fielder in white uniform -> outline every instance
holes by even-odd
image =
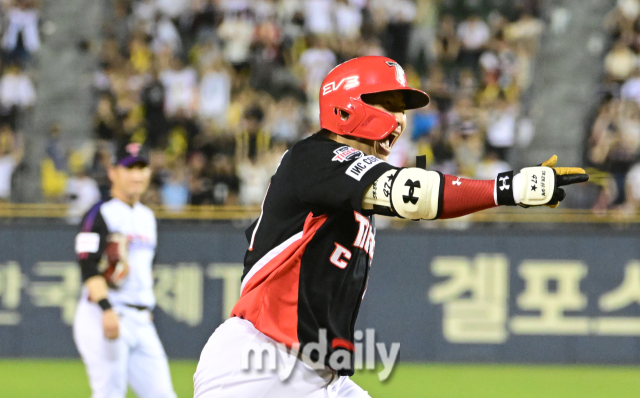
[[[155,304],[153,289],[152,266],[157,239],[155,217],[151,210],[138,201],[148,186],[150,177],[147,158],[140,152],[139,144],[130,144],[119,151],[114,165],[109,171],[112,199],[97,204],[91,208],[83,218],[80,232],[76,237],[75,247],[81,268],[84,285],[73,325],[74,341],[86,367],[92,391],[92,398],[125,398],[128,385],[141,398],[175,398],[167,358],[152,321],[151,311]],[[124,235],[123,243],[128,249],[127,259],[121,259],[128,264],[128,273],[119,281],[117,289],[113,282],[115,278],[106,278],[99,266],[109,239],[114,234]]]

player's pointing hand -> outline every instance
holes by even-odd
[[[556,167],[557,155],[553,156],[538,166],[524,168],[518,173],[510,172],[500,173],[497,180],[499,183],[497,192],[498,204],[509,205],[518,205],[525,207],[546,205],[555,209],[566,196],[566,192],[561,187],[578,183],[587,182],[589,178],[584,169],[577,167]],[[508,182],[512,180],[512,185]]]

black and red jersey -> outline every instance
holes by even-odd
[[[353,353],[354,329],[361,301],[367,286],[368,274],[375,246],[375,229],[372,215],[362,211],[361,205],[364,192],[378,177],[394,167],[379,159],[328,138],[321,132],[297,143],[284,155],[265,196],[260,218],[246,231],[250,246],[245,256],[241,296],[231,315],[250,320],[259,331],[291,348],[298,343],[302,351],[306,343],[319,342],[319,329],[326,329],[328,346],[328,358],[334,350],[345,349]],[[336,370],[345,375],[353,375],[353,360],[350,367]]]

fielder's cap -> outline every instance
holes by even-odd
[[[138,164],[146,166],[149,164],[149,159],[148,150],[141,144],[132,142],[122,144],[118,148],[114,164],[119,165],[126,167],[131,167]]]

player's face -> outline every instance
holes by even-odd
[[[119,165],[112,167],[109,172],[109,177],[112,183],[112,191],[113,195],[127,202],[135,202],[139,200],[141,196],[146,190],[149,184],[151,175],[151,171],[148,166],[141,164],[137,164],[130,167],[126,167]]]
[[[406,127],[406,118],[405,111],[406,107],[403,95],[397,91],[392,91],[373,94],[368,95],[367,103],[372,106],[390,113],[395,117],[398,124],[397,128],[383,140],[373,141],[367,141],[368,146],[370,146],[368,153],[386,161],[391,153],[392,148]]]

